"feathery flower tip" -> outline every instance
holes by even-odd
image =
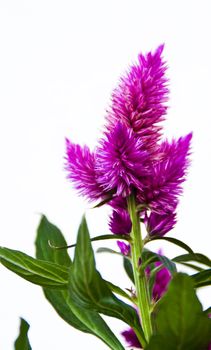
[[[110,215],[109,227],[112,233],[117,234],[129,234],[131,231],[132,225],[129,214],[128,213],[126,210],[117,210],[119,211],[113,210],[111,217]]]
[[[141,193],[139,199],[147,203],[152,211],[158,214],[163,215],[170,214],[174,212],[178,204],[178,196],[182,194],[182,189],[181,185],[185,180],[188,167],[190,163],[190,144],[192,136],[192,133],[180,138],[178,140],[174,140],[170,143],[167,141],[162,142],[157,148],[157,152],[155,160],[150,167],[150,175],[145,180],[144,199]]]
[[[154,54],[150,52],[147,55],[139,54],[137,63],[130,68],[127,74],[120,79],[119,86],[113,91],[111,106],[107,116],[108,124],[107,126],[108,130],[119,121],[122,121],[127,127],[131,128],[142,137],[146,148],[150,151],[154,149],[155,145],[159,139],[161,127],[157,124],[164,120],[167,109],[166,102],[168,99],[168,91],[167,82],[168,80],[165,76],[166,66],[161,56],[163,51],[164,45],[160,45],[157,49]]]
[[[142,185],[142,179],[148,172],[147,166],[148,154],[146,151],[142,150],[142,141],[136,137],[132,130],[129,130],[126,126],[121,123],[117,123],[115,127],[110,132],[106,132],[104,138],[100,140],[100,145],[96,151],[96,168],[98,175],[98,180],[105,191],[114,191],[117,196],[126,196],[130,194],[132,187],[139,188],[141,191]]]
[[[118,241],[117,240],[117,244],[120,250],[123,255],[128,256],[130,252],[130,245],[125,243],[126,242]]]
[[[95,159],[94,154],[90,152],[89,148],[86,146],[82,147],[79,145],[71,143],[67,138],[66,140],[66,161],[65,168],[68,174],[66,178],[70,179],[76,189],[80,194],[85,196],[90,200],[95,200],[101,197],[103,193],[101,188],[97,181],[97,175],[95,169]]]
[[[154,235],[162,236],[166,234],[168,232],[173,229],[173,228],[176,223],[176,213],[173,213],[164,215],[160,215],[156,213],[152,212],[149,217],[145,218],[145,220],[144,220],[147,227],[147,230],[150,236],[156,236]]]

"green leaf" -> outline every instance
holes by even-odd
[[[195,261],[204,265],[211,267],[211,260],[209,258],[202,254],[198,253],[194,253],[192,254],[186,254],[178,256],[172,259],[174,262],[179,263],[187,262],[191,261]]]
[[[108,196],[103,200],[94,206],[93,209],[99,208],[100,207],[107,203],[113,199],[113,195],[110,195]]]
[[[64,289],[67,287],[68,271],[66,267],[54,263],[32,258],[24,253],[14,250],[6,248],[0,247],[0,260],[3,265],[7,268],[15,273],[21,277],[33,283],[41,286],[53,288]]]
[[[102,235],[91,238],[90,239],[91,242],[105,240],[114,240],[114,239],[130,241],[130,237],[127,235],[123,235],[117,234],[119,235],[112,234],[108,234],[106,235]],[[62,249],[67,248],[65,249],[76,247],[76,242],[75,244],[63,246],[53,246],[51,243],[51,246],[55,249]]]
[[[15,349],[16,350],[32,350],[28,337],[28,331],[30,327],[28,323],[22,318],[19,320],[21,321],[20,325],[20,329],[18,338],[16,340],[14,345]]]
[[[211,285],[211,269],[207,269],[207,270],[202,271],[195,274],[191,276],[190,276],[194,282],[194,284],[196,288],[206,286]]]
[[[128,258],[124,257],[123,258],[123,265],[126,273],[129,278],[133,284],[135,284],[134,279],[133,268],[131,262]]]
[[[182,264],[182,265],[190,268],[196,271],[202,271],[205,269],[197,265],[191,263],[181,262],[179,263]]]
[[[67,291],[61,291],[46,289],[44,289],[45,296],[63,320],[65,320],[68,324],[81,331],[94,335],[107,344],[110,349],[117,350],[123,350],[124,348],[116,337],[99,314],[95,311],[89,310],[85,310],[79,305],[69,298]]]
[[[110,349],[115,350],[124,350],[124,348],[105,322],[99,314],[94,310],[87,310],[80,306],[77,302],[73,300],[72,295],[68,300],[68,304],[70,308],[74,313],[77,318],[90,330],[89,332],[94,335],[100,339],[106,344],[107,344]]]
[[[165,237],[153,236],[152,238],[150,237],[148,241],[146,243],[157,240],[164,240],[174,244],[182,248],[188,252],[188,253],[193,254],[194,254],[193,250],[185,243],[180,240],[179,240],[175,238],[169,237]]]
[[[118,299],[110,290],[107,284],[96,269],[94,255],[91,244],[88,230],[85,218],[83,218],[79,229],[73,264],[70,269],[70,278],[69,285],[70,299],[75,301],[79,305],[85,309],[90,310],[94,310],[100,313],[113,317],[115,317],[127,323],[137,332],[144,343],[144,337],[137,314],[133,307],[130,306]]]
[[[42,216],[37,232],[37,235],[35,243],[36,247],[36,256],[37,258],[69,267],[71,264],[71,260],[68,254],[66,249],[57,250],[49,246],[49,241],[54,246],[64,246],[67,244],[62,233],[56,226],[49,222],[45,216]]]
[[[89,328],[78,319],[73,312],[68,303],[69,296],[67,291],[65,290],[52,290],[48,288],[43,288],[44,293],[46,298],[50,303],[60,317],[70,325],[75,328],[86,333],[91,333]]]
[[[47,218],[44,215],[41,219],[37,232],[37,235],[35,243],[36,247],[36,257],[43,260],[60,264],[69,267],[72,263],[66,249],[61,250],[57,250],[50,247],[48,242],[51,241],[53,245],[65,246],[66,244],[65,238],[61,232],[56,226],[49,222]],[[52,290],[48,288],[43,288],[45,296],[62,319],[72,326],[80,330],[81,331],[89,333],[89,329],[77,318],[70,308],[68,304],[68,294],[67,290]]]
[[[146,348],[146,350],[165,350],[169,349],[174,350],[205,350],[209,344],[211,332],[211,321],[204,313],[201,305],[196,295],[193,283],[190,277],[186,274],[178,273],[173,278],[165,295],[160,301],[155,309],[155,323],[156,335],[152,336],[149,344]]]
[[[112,349],[123,350],[123,347],[102,318],[97,312],[85,310],[75,303],[70,300],[68,291],[64,290],[52,290],[48,288],[42,288],[47,299],[55,310],[63,320],[65,320],[68,324],[81,331],[95,335],[108,345]],[[56,246],[66,246],[67,244],[60,230],[54,225],[49,222],[46,217],[42,217],[37,233],[36,244],[36,256],[44,260],[60,263],[68,267],[70,267],[72,263],[66,249],[62,250],[58,250],[50,247],[48,243],[49,241]]]
[[[101,247],[99,248],[98,248],[96,252],[99,253],[108,253],[117,255],[122,256],[122,253],[116,251],[112,249],[105,247]]]
[[[124,290],[123,290],[119,287],[108,281],[105,281],[110,290],[116,294],[117,294],[127,299],[131,302],[133,302],[132,296],[131,298]]]

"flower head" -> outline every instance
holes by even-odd
[[[171,275],[168,269],[164,267],[165,268],[163,268],[157,272],[155,279],[155,282],[152,291],[152,296],[153,300],[157,301],[158,300],[164,295],[167,290],[169,283],[171,279]],[[156,268],[157,267],[163,264],[159,261],[155,263]]]
[[[172,213],[164,215],[160,215],[156,213],[152,212],[153,213],[150,213],[149,217],[145,217],[144,221],[149,235],[152,236],[156,235],[161,236],[165,235],[166,233],[173,229],[173,228],[176,223],[176,213]]]
[[[182,191],[181,185],[185,180],[186,173],[190,162],[189,158],[190,152],[190,142],[192,137],[191,133],[183,137],[182,137],[177,140],[173,140],[172,143],[165,141],[161,144],[157,150],[157,156],[155,161],[150,165],[150,173],[145,183],[144,198],[143,197],[143,191],[139,196],[139,200],[147,203],[151,210],[161,215],[172,214],[175,210],[178,203],[178,198]]]
[[[128,329],[122,332],[121,333],[129,347],[141,348],[140,342],[139,341],[133,329],[131,328]]]
[[[108,129],[119,121],[122,121],[128,128],[132,128],[140,136],[144,143],[145,149],[152,150],[159,139],[161,127],[156,124],[163,120],[167,110],[166,103],[168,96],[167,79],[165,76],[166,66],[161,56],[163,51],[164,45],[160,45],[154,53],[149,52],[145,55],[140,54],[138,57],[138,62],[131,67],[126,75],[121,78],[119,86],[113,91],[111,106],[107,116],[108,124]]]
[[[120,250],[123,255],[128,256],[130,253],[130,244],[128,244],[124,242],[118,240],[117,243],[118,246]]]
[[[128,196],[133,188],[139,188],[140,192],[142,189],[143,178],[148,172],[147,166],[148,158],[148,153],[142,149],[142,143],[141,139],[136,137],[132,130],[128,129],[126,126],[119,122],[110,132],[106,132],[104,136],[100,141],[100,145],[96,151],[96,170],[98,174],[98,180],[105,192],[112,191],[118,196]]]
[[[103,193],[102,189],[97,181],[97,174],[95,168],[95,156],[93,152],[92,154],[87,146],[82,147],[79,145],[71,143],[69,140],[66,140],[66,148],[67,152],[66,161],[65,167],[68,173],[67,178],[70,179],[80,194],[86,197],[90,200],[94,200],[98,199],[102,197]]]
[[[117,234],[128,234],[131,232],[132,224],[129,215],[127,211],[123,209],[124,210],[117,210],[119,211],[113,210],[111,217],[110,215],[109,227],[112,233]]]

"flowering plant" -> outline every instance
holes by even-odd
[[[61,318],[75,328],[98,337],[111,349],[120,350],[125,348],[101,316],[101,314],[117,318],[126,323],[129,327],[121,332],[126,346],[151,350],[205,350],[211,348],[211,308],[204,310],[196,294],[198,288],[211,285],[211,260],[204,255],[193,251],[187,244],[173,237],[165,236],[177,224],[176,211],[190,162],[190,146],[192,133],[171,141],[162,140],[162,129],[161,122],[165,119],[169,89],[166,74],[166,64],[162,59],[163,44],[154,53],[140,54],[137,61],[120,80],[119,86],[114,90],[102,135],[93,153],[87,146],[82,147],[66,139],[66,150],[65,167],[68,177],[80,195],[95,203],[96,211],[99,206],[108,205],[111,209],[109,221],[110,234],[90,238],[85,216],[83,218],[77,235],[77,243],[68,247],[62,232],[43,216],[38,229],[36,240],[36,259],[21,252],[0,247],[0,260],[3,265],[23,278],[42,287],[46,297]],[[96,268],[94,253],[91,241],[115,239],[118,246],[116,251],[102,247],[98,251],[121,255],[123,266],[130,280],[128,288],[124,290],[103,278]],[[185,249],[185,253],[170,259],[163,255],[162,250],[153,253],[147,245],[154,240],[164,240]],[[29,326],[22,318],[19,336],[15,343],[15,349],[31,349],[27,334]],[[178,264],[191,268],[194,272],[189,275],[177,271]],[[67,249],[75,246],[75,254],[72,262]]]

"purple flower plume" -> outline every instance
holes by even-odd
[[[109,227],[111,232],[115,234],[129,234],[131,231],[132,225],[128,212],[125,210],[117,210],[119,211],[113,210],[111,217],[110,215]]]
[[[189,159],[190,151],[190,142],[192,137],[192,133],[171,142],[166,141],[161,144],[158,149],[157,158],[152,164],[150,168],[151,172],[146,181],[146,186],[144,192],[145,199],[142,196],[142,192],[139,196],[139,200],[147,203],[151,210],[161,215],[164,215],[173,213],[178,203],[178,197],[182,192],[181,184],[185,181],[185,178],[190,161]]]
[[[148,153],[142,149],[143,144],[140,138],[138,139],[131,129],[128,129],[124,124],[118,123],[110,132],[106,132],[104,136],[100,141],[100,145],[96,151],[96,170],[98,174],[98,180],[105,191],[112,191],[118,196],[126,196],[130,194],[132,188],[138,188],[142,190],[143,183],[142,178],[147,175],[148,171],[147,169]]]
[[[110,111],[109,109],[107,117],[108,123],[107,128],[109,129],[119,121],[122,121],[128,128],[132,128],[137,133],[138,133],[144,143],[145,148],[151,151],[159,139],[161,127],[156,123],[163,121],[167,110],[166,103],[168,97],[167,78],[165,77],[166,67],[165,63],[161,57],[164,45],[160,45],[154,53],[149,52],[145,55],[140,54],[138,57],[138,62],[130,68],[127,74],[121,78],[119,86],[114,91],[112,95],[112,101]]]
[[[128,244],[124,242],[118,240],[117,243],[118,246],[122,254],[126,256],[130,255],[130,244]]]
[[[90,200],[94,200],[99,199],[102,195],[102,190],[97,180],[97,175],[95,169],[95,158],[94,154],[90,152],[89,148],[85,145],[83,148],[79,145],[71,143],[69,140],[66,140],[66,148],[67,150],[66,163],[65,167],[68,173],[68,177],[72,182],[80,194],[86,197]]]
[[[162,236],[166,234],[168,232],[173,229],[175,224],[176,224],[176,213],[172,213],[164,215],[160,215],[156,213],[152,212],[149,216],[144,219],[148,234],[151,236],[157,235]]]
[[[164,267],[165,268],[163,268],[157,272],[156,276],[155,281],[152,292],[152,296],[153,300],[157,301],[158,300],[164,295],[167,290],[169,283],[171,279],[171,275],[168,269]],[[159,266],[163,263],[160,262],[156,262],[155,265],[156,266],[158,267]]]
[[[126,235],[130,234],[132,227],[132,225],[129,214],[127,210],[120,208],[122,209],[119,209],[113,210],[112,214],[110,215],[109,226],[111,232],[118,235]],[[122,254],[126,256],[130,254],[130,244],[121,241],[117,241],[117,244]]]
[[[126,342],[129,347],[141,348],[140,342],[139,341],[133,329],[131,328],[130,328],[126,330],[121,333],[124,338]]]

